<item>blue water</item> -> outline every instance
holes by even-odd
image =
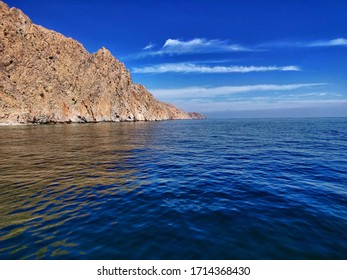
[[[244,119],[123,123],[112,123],[6,127],[0,127],[0,259],[347,259],[347,118],[328,118],[323,119]]]

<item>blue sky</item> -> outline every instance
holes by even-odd
[[[89,52],[94,52],[103,46],[107,48],[130,69],[134,82],[143,84],[160,100],[170,102],[188,111],[198,111],[210,116],[252,117],[291,116],[347,116],[347,1],[303,0],[280,1],[270,0],[190,0],[174,0],[170,1],[148,0],[106,1],[102,0],[18,1],[6,0],[7,5],[19,7],[36,23],[60,32],[81,42]]]

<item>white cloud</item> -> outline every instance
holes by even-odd
[[[164,100],[182,99],[199,98],[204,98],[230,95],[250,92],[279,91],[287,91],[305,88],[315,87],[325,85],[322,83],[310,83],[308,84],[265,84],[251,85],[233,86],[211,87],[191,87],[171,89],[150,89],[149,91],[153,93],[157,98]]]
[[[156,45],[151,42],[142,49],[144,50],[149,50],[151,49]]]
[[[339,46],[347,46],[347,39],[343,38],[336,38],[338,39],[328,40],[324,40],[312,42],[307,44],[307,47],[322,47]]]
[[[189,41],[185,41],[177,39],[169,39],[164,43],[163,49],[168,52],[175,53],[181,53],[204,52],[227,52],[244,51],[248,50],[248,49],[238,45],[234,44],[230,44],[226,41],[216,40],[217,39],[212,40],[208,40],[203,38],[197,38]]]
[[[240,73],[257,72],[280,71],[301,71],[300,67],[296,66],[213,66],[199,65],[191,63],[173,63],[169,64],[160,64],[152,66],[149,66],[141,68],[134,68],[133,71],[135,73],[165,73],[169,72],[186,73]]]
[[[305,48],[324,47],[347,46],[347,38],[341,38],[343,37],[329,40],[305,41],[279,41],[263,43],[252,46],[244,46],[237,44],[232,44],[227,40],[196,38],[191,40],[171,39],[167,39],[161,48],[155,48],[156,44],[150,43],[142,49],[141,53],[133,54],[123,57],[124,60],[131,59],[136,59],[151,56],[174,55],[191,54],[226,53],[252,51],[252,52],[259,51],[269,51],[276,48]]]
[[[250,49],[244,47],[236,44],[231,44],[227,41],[220,40],[216,39],[209,40],[204,38],[197,38],[190,40],[186,41],[177,39],[167,39],[162,48],[156,51],[152,51],[143,53],[143,56],[150,55],[154,56],[157,55],[172,54],[207,53],[223,53],[232,52],[249,51]]]
[[[270,50],[272,48],[303,48],[324,47],[345,46],[347,46],[347,39],[345,38],[335,38],[337,39],[328,40],[306,41],[281,41],[264,43],[259,45],[256,49]]]
[[[298,99],[288,100],[279,100],[275,101],[271,100],[247,100],[238,101],[232,100],[220,102],[218,101],[199,101],[199,102],[192,100],[181,101],[176,103],[177,106],[188,111],[196,111],[206,113],[210,112],[225,111],[235,111],[260,110],[267,110],[290,109],[320,108],[325,108],[335,106],[341,107],[342,106],[347,106],[347,99],[324,99],[320,100],[314,99],[302,100]]]

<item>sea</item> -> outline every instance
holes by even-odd
[[[12,126],[0,127],[0,259],[63,259],[124,260],[229,259],[286,259],[347,259],[347,118],[290,118],[284,119],[222,119],[121,123],[108,123]]]

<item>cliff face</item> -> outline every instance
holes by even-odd
[[[186,113],[174,106],[157,101],[143,86],[133,83],[129,72],[122,63],[112,56],[108,49],[102,48],[94,54],[88,53],[81,44],[58,33],[33,24],[29,18],[19,10],[15,8],[10,8],[0,0],[0,123],[40,123],[73,122],[124,121],[149,120],[180,119],[201,118],[202,115]]]

